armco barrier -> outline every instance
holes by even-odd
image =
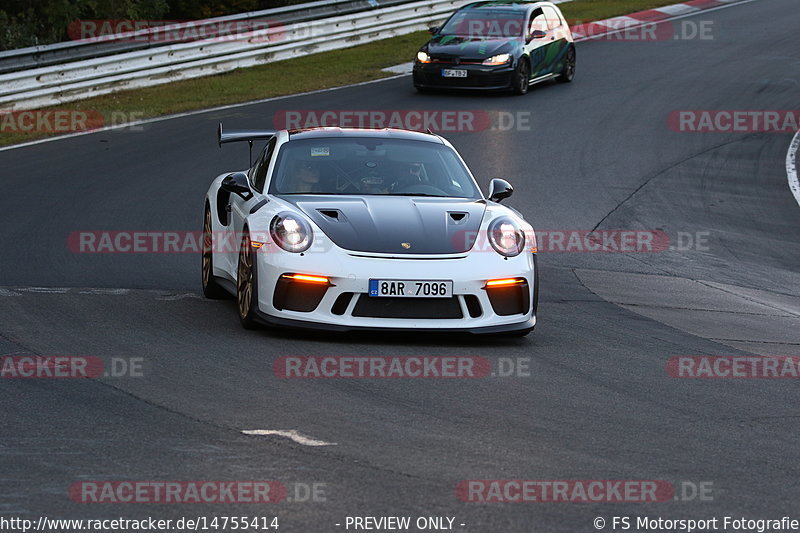
[[[213,74],[319,52],[338,49],[424,29],[440,22],[468,0],[433,0],[408,3],[340,16],[325,18],[239,34],[237,40],[223,40],[207,39],[168,45],[57,65],[0,74],[0,109],[13,110],[36,108],[132,88],[144,87]]]
[[[0,74],[17,71],[50,66],[137,50],[154,48],[165,44],[158,38],[161,28],[149,28],[136,31],[125,32],[112,35],[104,35],[102,39],[83,39],[4,51],[0,51]],[[414,0],[316,0],[311,2],[300,4],[187,22],[182,24],[170,24],[171,28],[191,27],[200,33],[215,26],[252,21],[265,21],[276,22],[284,25],[363,11],[407,3]]]

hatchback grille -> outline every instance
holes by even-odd
[[[417,78],[421,84],[426,85],[445,87],[451,86],[454,87],[481,87],[485,86],[490,87],[509,85],[510,77],[508,73],[503,73],[483,75],[475,75],[464,78],[446,78],[438,74],[432,74],[426,73],[421,75]]]

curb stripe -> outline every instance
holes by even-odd
[[[755,0],[693,0],[683,3],[670,5],[603,20],[583,23],[570,28],[576,42],[589,39],[601,37],[605,34],[633,29],[646,23],[656,23],[675,18],[681,18],[699,13],[705,10],[718,9],[740,3],[749,3]]]
[[[798,178],[797,155],[800,148],[800,132],[799,130],[793,139],[788,152],[786,160],[786,165],[789,187],[793,194],[799,206],[800,204],[800,181]]]

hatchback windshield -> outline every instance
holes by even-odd
[[[508,38],[521,36],[525,27],[525,19],[521,12],[506,10],[465,9],[457,12],[450,18],[440,31],[441,34],[478,38]]]
[[[371,138],[320,138],[291,141],[282,146],[270,186],[270,194],[283,194],[397,195],[451,197],[479,199],[481,195],[469,173],[452,149],[444,145],[423,141]]]

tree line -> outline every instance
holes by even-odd
[[[69,40],[68,27],[77,20],[195,20],[300,3],[309,0],[4,0],[0,6],[0,50],[6,50],[53,43]]]

